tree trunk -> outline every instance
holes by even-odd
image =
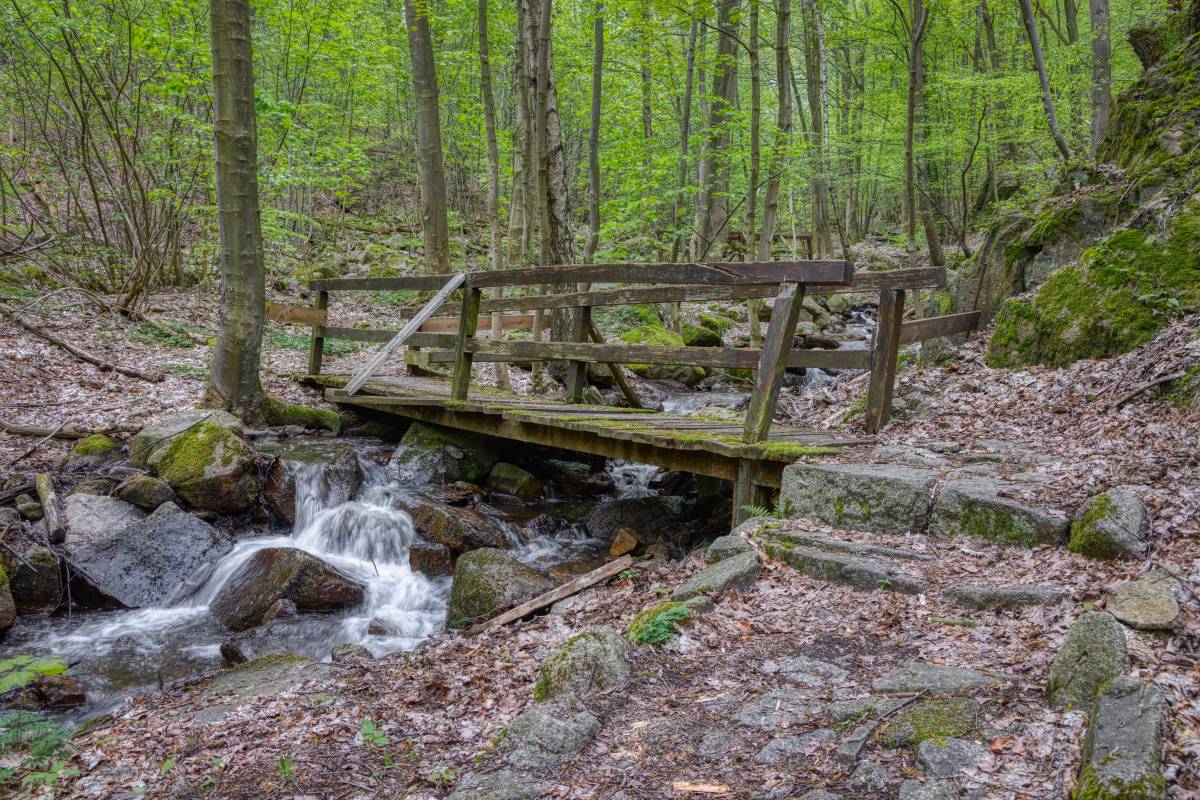
[[[519,2],[517,6],[517,25],[518,29],[515,71],[515,99],[513,155],[513,186],[510,204],[509,231],[509,263],[513,265],[528,265],[530,256],[530,231],[533,225],[533,216],[531,212],[530,173],[535,160],[532,154],[534,140],[531,121],[532,109],[530,94],[530,54],[526,44],[526,33],[527,28],[525,3]]]
[[[1090,150],[1093,159],[1107,127],[1112,103],[1111,88],[1111,43],[1109,29],[1109,0],[1090,0],[1092,63]]]
[[[749,0],[749,23],[748,42],[751,79],[750,138],[750,161],[744,224],[745,249],[744,261],[754,261],[758,249],[756,233],[761,154],[761,72],[758,37],[759,29],[759,0]]]
[[[598,246],[600,219],[600,174],[598,153],[601,110],[602,77],[604,38],[604,4],[598,0],[594,6],[592,88],[588,150],[589,194],[589,231],[584,254],[584,263],[592,263]]]
[[[708,142],[705,159],[708,164],[706,179],[702,187],[703,195],[702,211],[697,233],[699,237],[696,260],[706,259],[715,243],[727,234],[730,169],[728,153],[731,138],[730,124],[737,101],[738,12],[742,0],[721,0],[718,4],[718,38],[717,57],[713,73],[713,88],[707,136]]]
[[[214,91],[214,123],[218,220],[219,224],[221,291],[220,321],[210,377],[206,385],[205,405],[226,408],[250,423],[260,421],[264,398],[259,375],[261,342],[265,315],[265,280],[257,176],[257,138],[250,9],[248,0],[210,0],[211,43]]]
[[[683,234],[679,227],[679,213],[682,196],[687,184],[691,111],[693,95],[698,27],[698,20],[693,9],[686,53],[686,67],[683,102],[680,117],[680,146],[678,191],[672,206],[672,228],[675,232],[670,261],[675,263],[680,256],[683,243]]]
[[[477,0],[481,98],[484,109],[488,166],[487,211],[490,231],[491,253],[491,269],[496,270],[501,269],[503,260],[501,230],[499,212],[499,160],[494,97],[493,93],[488,34],[488,0]],[[507,390],[511,388],[507,362],[495,362],[495,379],[497,388]],[[491,317],[491,339],[496,342],[503,338],[501,315],[494,312]],[[502,297],[502,287],[495,287],[494,298]]]
[[[405,9],[417,119],[418,160],[421,182],[422,226],[426,272],[444,273],[449,271],[448,223],[439,110],[439,96],[429,23],[429,8],[420,0],[405,0]]]
[[[917,125],[918,145],[924,141],[928,132],[927,115],[924,106],[924,39],[928,32],[930,11],[925,7],[923,0],[913,0],[913,38],[911,56],[914,67],[911,72],[914,83],[912,95],[914,106],[909,116]],[[929,196],[930,189],[928,165],[922,151],[915,155],[915,162],[923,188],[916,187],[919,193],[917,205],[925,235],[931,264],[937,266],[943,266],[945,261],[938,231],[930,209]],[[912,293],[919,306],[920,290]]]
[[[1071,160],[1071,152],[1060,130],[1048,76],[1045,66],[1043,54],[1037,31],[1036,24],[1030,0],[1020,0],[1023,19],[1033,53],[1036,69],[1040,79],[1043,102],[1052,137],[1063,159],[1068,162]]]
[[[815,0],[806,0],[809,16],[808,32],[805,38],[812,148],[814,152],[814,164],[811,182],[814,255],[829,257],[834,252],[828,206],[828,169],[825,140],[828,101],[825,74],[825,43],[820,10]]]

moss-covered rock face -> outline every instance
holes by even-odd
[[[97,433],[80,440],[73,449],[74,454],[80,456],[91,456],[108,454],[120,448],[120,443],[106,435]]]
[[[976,731],[980,709],[977,701],[969,698],[946,698],[926,701],[902,710],[896,714],[881,736],[882,743],[891,748],[914,747],[925,740],[944,740],[952,738],[971,738]]]
[[[323,428],[335,434],[341,430],[341,417],[333,410],[293,403],[289,403],[267,396],[263,406],[263,420],[266,424],[274,426],[297,425],[309,428]]]
[[[449,628],[461,628],[478,621],[482,621],[547,591],[554,586],[554,582],[546,575],[522,563],[506,552],[492,548],[481,548],[464,554],[457,559],[450,594],[447,622]]]
[[[629,344],[638,344],[659,347],[685,347],[684,337],[667,328],[656,324],[646,324],[626,331],[620,335],[620,341]],[[703,379],[707,373],[701,367],[637,364],[628,364],[627,367],[638,376],[649,379],[672,379],[691,385]]]
[[[1140,537],[1148,519],[1145,507],[1138,496],[1129,489],[1117,488],[1094,496],[1085,502],[1076,513],[1072,523],[1068,548],[1073,552],[1091,557],[1104,559],[1135,558],[1142,554],[1143,546]]]
[[[159,474],[185,502],[197,508],[223,514],[234,514],[249,510],[259,494],[260,482],[254,450],[229,429],[210,422],[202,422],[176,436],[161,457],[158,467]]]
[[[403,478],[420,483],[466,481],[472,483],[481,483],[499,458],[499,453],[491,440],[461,432],[417,422],[412,424],[401,440],[391,462]]]
[[[627,644],[617,632],[607,627],[598,627],[572,637],[548,656],[542,665],[534,691],[534,699],[540,702],[582,693],[598,688],[621,686],[629,680]]]
[[[683,328],[683,341],[686,346],[705,347],[721,347],[723,343],[719,332],[704,326],[685,324]]]
[[[1089,713],[1079,779],[1071,796],[1073,800],[1161,800],[1167,796],[1167,787],[1162,771],[1162,747],[1170,708],[1158,687],[1124,675],[1115,679],[1103,689]]]
[[[228,412],[203,409],[192,409],[176,413],[144,427],[131,441],[129,460],[134,467],[153,470],[157,469],[163,455],[177,436],[199,423],[208,423],[222,427],[239,437],[244,433],[243,422]]]
[[[47,548],[39,545],[31,547],[22,553],[22,561],[5,552],[0,565],[5,571],[7,588],[18,614],[40,614],[53,612],[62,601],[61,571],[57,556]]]

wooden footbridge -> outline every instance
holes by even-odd
[[[945,285],[944,269],[924,268],[854,274],[850,262],[834,260],[752,263],[567,265],[437,276],[313,280],[315,307],[271,307],[271,318],[313,326],[308,381],[324,386],[330,402],[380,411],[465,431],[666,467],[735,481],[735,509],[762,502],[764,490],[779,486],[782,467],[803,457],[873,441],[772,423],[785,370],[790,367],[870,371],[865,414],[868,433],[875,433],[888,419],[901,344],[970,331],[978,325],[978,312],[903,321],[906,292]],[[648,303],[757,299],[775,298],[761,349],[605,344],[590,320],[593,308]],[[622,364],[676,365],[751,370],[755,380],[746,413],[739,420],[667,414],[646,409],[582,404],[589,363],[606,364],[618,382],[623,381]],[[879,319],[870,350],[794,349],[794,333],[805,294],[868,293],[878,295]],[[327,314],[331,292],[432,290],[437,293],[399,331],[330,326]],[[566,403],[501,392],[471,382],[474,362],[566,362]],[[378,352],[353,376],[322,375],[322,356],[327,338],[383,343]],[[500,341],[479,335],[497,312],[501,330],[530,329],[531,341]],[[407,376],[376,378],[375,373],[404,346]],[[562,315],[565,342],[541,340],[551,314]],[[455,292],[462,292],[458,317],[434,317]],[[450,379],[431,377],[426,371],[438,363],[453,368]],[[540,292],[539,287],[569,288]]]

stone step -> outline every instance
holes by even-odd
[[[927,590],[929,584],[922,575],[912,570],[909,562],[929,558],[909,551],[892,551],[899,554],[888,559],[884,553],[893,549],[873,546],[800,532],[789,532],[777,528],[763,527],[755,534],[767,554],[812,577],[865,590],[883,589],[909,594],[917,594]]]

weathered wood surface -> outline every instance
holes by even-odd
[[[776,283],[791,281],[813,284],[849,285],[853,276],[853,264],[844,260],[814,260],[806,261],[644,264],[635,263],[560,265],[470,273],[466,286],[473,288],[571,283],[651,283],[672,285],[689,284],[729,285],[733,284]]]
[[[468,352],[498,360],[528,361],[535,360],[574,360],[598,363],[646,364],[692,366],[738,369],[758,369],[760,361],[760,350],[747,348],[665,347],[633,344],[599,344],[570,342],[494,342],[472,338],[463,347]],[[786,356],[786,366],[828,369],[867,369],[870,365],[870,354],[863,350],[828,350],[806,349],[789,351]]]
[[[619,574],[633,565],[633,558],[626,555],[575,578],[485,622],[477,624],[467,629],[466,635],[474,636],[517,620]]]
[[[309,374],[319,374],[321,370],[324,351],[324,337],[318,333],[318,329],[314,328],[311,335],[309,359]],[[318,291],[314,304],[314,310],[326,312],[328,305],[328,291]]]
[[[904,306],[904,290],[886,290],[880,293],[879,313],[872,356],[872,364],[867,396],[865,419],[867,432],[873,434],[878,432],[889,419],[897,365],[897,360]]]
[[[421,332],[432,333],[457,333],[459,322],[459,317],[435,317],[425,322],[421,327]],[[534,324],[534,314],[504,314],[499,317],[502,330],[531,330]],[[491,323],[490,312],[485,319],[477,320],[477,328],[482,328],[485,332],[490,329]],[[548,317],[543,320],[543,327],[549,330],[551,319]]]
[[[338,278],[313,280],[308,283],[311,291],[435,291],[443,286],[447,277],[438,275],[418,276],[366,278]]]
[[[755,381],[755,385],[745,417],[743,440],[749,443],[759,442],[767,438],[782,384],[804,295],[804,287],[798,283],[786,282],[781,284],[773,309],[773,320],[763,341]]]
[[[266,319],[274,321],[313,326],[325,325],[327,321],[327,309],[318,307],[298,306],[280,303],[271,302],[266,305]]]
[[[325,326],[320,326],[314,329],[314,334],[321,338],[337,339],[375,343],[387,343],[400,332],[394,329],[367,329]],[[457,335],[453,334],[417,332],[408,338],[407,345],[453,349],[456,345]]]
[[[418,332],[422,324],[431,318],[449,297],[451,293],[464,283],[466,275],[459,273],[450,278],[442,287],[398,333],[377,352],[359,372],[352,377],[345,387],[346,395],[353,395],[366,381],[396,350]]]
[[[473,358],[474,353],[465,346],[474,339],[479,318],[479,309],[482,293],[480,289],[475,287],[468,287],[464,294],[455,349],[455,361],[454,370],[451,380],[451,397],[457,400],[467,399],[470,384]]]
[[[982,312],[975,311],[934,317],[903,323],[900,331],[899,344],[904,345],[935,338],[971,332],[978,328]]]
[[[622,366],[614,363],[607,363],[606,365],[614,381],[631,408],[639,409],[643,407],[642,403],[629,381]],[[590,317],[588,323],[589,335],[592,341],[597,344],[605,344],[605,340],[596,327],[594,321]]]
[[[38,473],[35,477],[35,484],[38,496],[42,505],[45,525],[48,541],[52,544],[60,544],[66,540],[66,530],[63,515],[51,476],[47,473]]]

